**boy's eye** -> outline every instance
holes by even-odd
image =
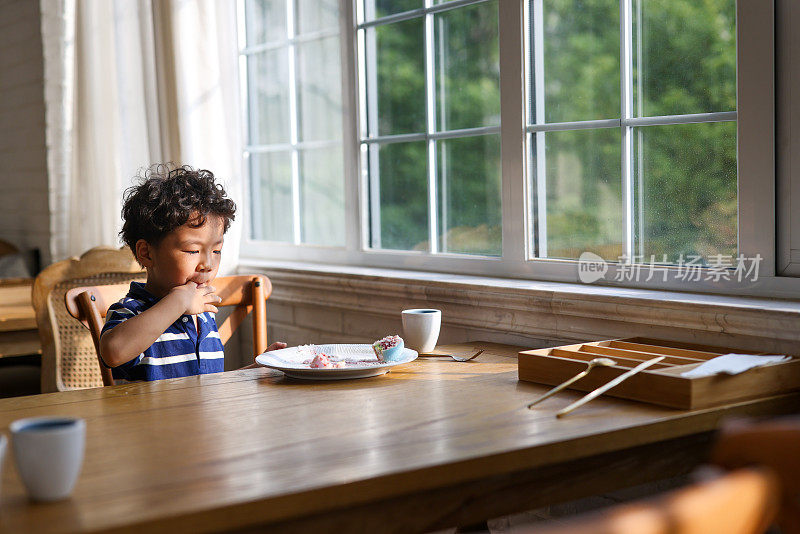
[[[219,250],[214,250],[213,253],[216,254],[221,254],[221,251]]]
[[[183,252],[190,254],[198,254],[199,252],[200,251],[190,250],[186,250]]]

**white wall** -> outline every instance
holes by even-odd
[[[45,114],[43,88],[43,65],[39,2],[32,0],[0,0],[0,238],[12,243],[21,249],[40,248],[44,265],[49,261],[50,224],[45,139]]]

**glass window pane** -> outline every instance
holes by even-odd
[[[492,1],[478,5],[447,11],[434,16],[437,93],[437,127],[439,131],[486,126],[500,125],[498,23],[498,2]]]
[[[287,20],[286,5],[286,0],[245,0],[246,43],[248,46],[280,41],[284,41],[288,38],[286,24]]]
[[[367,21],[386,16],[411,10],[424,8],[424,0],[364,0],[364,8],[365,18]]]
[[[437,146],[439,200],[440,248],[442,252],[477,254],[499,256],[502,252],[502,236],[500,135],[488,135],[438,141]]]
[[[300,34],[329,30],[338,31],[339,25],[339,18],[338,0],[297,0],[296,8],[297,26],[297,32]]]
[[[299,151],[299,160],[301,203],[300,211],[302,240],[303,243],[331,246],[343,246],[345,242],[344,190],[342,150],[341,144],[329,147]]]
[[[412,20],[370,28],[366,31],[367,45],[367,58],[368,122],[370,126],[370,135],[385,135],[406,133],[425,132],[426,117],[425,110],[425,71],[423,39],[423,18],[417,18]],[[376,45],[370,47],[370,40]]]
[[[654,254],[656,261],[663,261],[663,255],[667,255],[666,261],[677,264],[681,254],[702,256],[705,261],[711,255],[735,255],[737,250],[737,199],[736,122],[711,123],[644,127],[635,129],[636,153],[636,173],[637,233],[640,237],[639,250],[647,263]]]
[[[543,67],[545,102],[544,121],[540,116],[535,119],[540,122],[561,122],[616,118],[620,117],[620,65],[619,2],[584,0],[549,0],[544,3],[543,26],[544,34]],[[532,65],[531,71],[535,77],[536,70]]]
[[[718,0],[699,2],[695,0],[635,0],[634,58],[635,100],[634,112],[641,116],[651,116],[726,111],[736,110],[736,32],[735,25],[736,11],[735,0]]]
[[[428,250],[427,150],[425,141],[407,143],[375,144],[369,146],[369,158],[371,185],[377,181],[378,191],[371,191],[371,199],[377,195],[379,206],[379,228],[372,227],[371,243],[374,248],[405,250]]]
[[[256,53],[248,57],[248,99],[249,105],[248,114],[250,126],[249,131],[249,144],[289,143],[290,138],[289,94],[288,71],[288,53],[286,49],[279,49]]]
[[[327,38],[298,44],[296,48],[298,71],[297,75],[298,93],[299,137],[300,141],[321,140],[342,140],[342,108],[339,36]]]
[[[546,197],[547,257],[577,259],[584,251],[591,251],[607,260],[616,261],[625,251],[622,187],[621,189],[621,130],[616,128],[549,132],[545,134],[546,153]]]
[[[254,239],[288,242],[293,242],[292,187],[291,156],[289,152],[250,154],[250,174],[252,182],[252,230]]]

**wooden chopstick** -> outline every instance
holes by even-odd
[[[630,377],[640,372],[654,364],[659,362],[665,358],[665,356],[660,356],[644,362],[623,374],[610,381],[604,385],[597,388],[580,399],[558,412],[556,416],[560,418],[568,414],[577,408],[585,404],[619,384]]]

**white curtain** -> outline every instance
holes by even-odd
[[[51,253],[54,261],[78,254],[96,245],[119,246],[120,214],[123,193],[137,175],[153,163],[170,161],[212,170],[242,211],[241,141],[236,28],[236,3],[228,0],[41,0],[43,45],[45,53],[45,89],[51,220]],[[222,272],[230,272],[237,262],[241,228],[237,221],[226,236]]]

